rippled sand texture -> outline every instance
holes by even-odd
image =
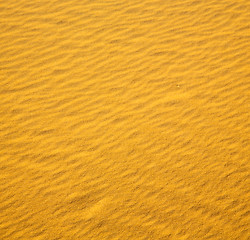
[[[222,240],[249,239],[250,208],[249,203],[249,131],[250,47],[250,1],[246,0],[174,0],[106,0],[65,1],[53,0],[26,0],[12,1],[1,1],[0,10],[0,240],[30,239],[53,240],[80,240],[169,239]]]

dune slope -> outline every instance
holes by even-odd
[[[30,239],[43,240],[64,240],[162,239],[210,239],[214,240],[249,239],[249,198],[249,147],[250,31],[250,1],[246,0],[174,0],[106,0],[61,1],[57,0],[25,0],[13,1],[7,0],[0,3],[0,240]]]

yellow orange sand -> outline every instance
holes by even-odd
[[[0,240],[30,240],[82,240],[169,239],[178,240],[189,239],[234,240],[249,239],[249,185],[249,100],[250,78],[250,1],[246,0],[174,0],[93,0],[73,1],[45,0],[37,1],[25,0],[13,1],[8,0],[0,2]]]

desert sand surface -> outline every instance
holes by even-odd
[[[72,0],[6,0],[0,2],[0,240],[127,240],[181,240],[188,239],[235,240],[250,239],[249,229],[250,219],[249,147],[250,33],[250,0],[244,0],[84,0],[80,1]]]

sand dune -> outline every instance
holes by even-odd
[[[249,148],[250,30],[250,0],[203,1],[199,0],[128,0],[38,1],[25,0],[13,1],[6,0],[0,3],[0,240],[30,239],[53,240],[59,239],[72,240],[154,239],[199,239],[224,240],[249,239],[249,198]]]

